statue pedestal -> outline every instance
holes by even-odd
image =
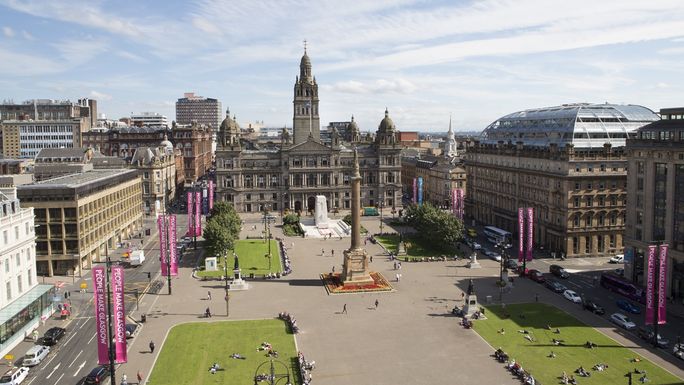
[[[470,268],[481,268],[481,265],[477,261],[477,257],[475,253],[473,253],[472,257],[471,255],[471,260],[468,264],[467,267]]]
[[[401,256],[406,255],[407,255],[406,247],[404,242],[400,242],[398,248],[397,255]]]
[[[368,256],[366,252],[362,247],[358,249],[348,250],[344,250],[344,261],[342,274],[340,278],[344,286],[355,286],[373,284],[374,282],[373,278],[370,276],[368,268]]]
[[[474,293],[472,294],[468,294],[465,298],[465,303],[463,309],[464,317],[468,317],[472,316],[475,312],[479,310],[479,306],[478,304],[477,297]]]
[[[247,290],[250,286],[242,279],[241,274],[241,270],[239,269],[235,269],[234,272],[234,277],[230,283],[228,285],[228,290]]]

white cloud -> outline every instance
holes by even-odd
[[[131,61],[139,63],[144,63],[148,60],[144,58],[131,52],[123,50],[118,50],[115,54],[120,57]]]
[[[3,28],[2,27],[3,33],[6,37],[11,38],[15,36],[15,32],[14,31],[11,27],[5,26]]]
[[[112,99],[112,96],[108,94],[93,90],[89,92],[89,97],[98,100],[102,100],[107,101]]]
[[[201,17],[192,17],[192,24],[198,29],[206,33],[218,35],[222,34],[222,30],[216,26],[216,25],[205,18]]]
[[[385,94],[389,93],[408,94],[415,92],[417,90],[417,86],[409,80],[401,78],[396,79],[378,79],[374,81],[363,82],[354,80],[340,82],[330,85],[322,85],[321,87],[324,91],[335,92],[339,92],[353,94]]]
[[[28,32],[24,30],[21,31],[21,32],[24,39],[31,41],[34,41],[35,39],[35,37]]]

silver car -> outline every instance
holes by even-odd
[[[627,316],[621,313],[614,313],[609,317],[610,321],[623,328],[627,330],[635,329],[636,325],[636,324],[630,320]]]

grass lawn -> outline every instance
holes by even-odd
[[[650,385],[682,384],[681,380],[613,340],[558,309],[544,304],[507,305],[505,311],[511,314],[506,318],[500,306],[486,306],[487,320],[474,321],[474,329],[495,349],[500,347],[544,385],[561,383],[559,378],[564,370],[568,375],[574,374],[579,384],[625,384],[629,381],[624,377],[626,373],[635,369],[646,370]],[[580,377],[573,372],[581,365],[592,373],[591,378]],[[603,373],[591,369],[596,363],[603,363],[609,366]],[[530,342],[524,338],[525,334],[519,333],[523,329],[529,331],[536,341]],[[552,338],[564,340],[565,346],[553,346]],[[583,346],[587,340],[597,344],[598,348],[590,349]],[[557,334],[545,328],[548,324],[552,329],[559,328],[561,333]],[[633,384],[639,384],[640,375],[634,373]],[[637,356],[643,361],[636,363],[629,361]],[[548,358],[551,351],[556,354],[556,358]],[[498,333],[503,327],[505,334]],[[500,370],[506,370],[502,364]],[[519,317],[524,313],[524,318]]]
[[[256,351],[263,341],[270,343],[279,354],[277,360],[287,365],[293,384],[301,384],[296,368],[297,356],[293,335],[288,332],[286,325],[282,320],[272,320],[242,321],[229,321],[206,323],[188,323],[175,326],[170,330],[147,384],[161,385],[254,384],[254,372],[260,364],[269,360],[264,351]],[[218,363],[220,370],[213,374],[208,371],[213,363]],[[238,353],[247,359],[230,359],[232,353]],[[261,367],[260,373],[269,372],[270,364]],[[276,375],[284,372],[283,366],[276,366]]]
[[[407,255],[401,256],[397,256],[397,259],[405,261],[413,257],[427,257],[447,255],[453,256],[453,252],[448,253],[441,249],[433,247],[424,244],[419,240],[411,237],[405,236],[404,240],[407,246]],[[383,245],[388,250],[396,255],[398,251],[399,235],[397,234],[385,235],[375,236],[375,239]]]
[[[237,240],[235,243],[235,252],[239,257],[239,262],[243,276],[247,276],[251,273],[258,275],[268,274],[270,272],[274,273],[283,271],[277,241],[271,239],[271,267],[269,270],[269,258],[265,257],[268,252],[268,243],[263,242],[263,240],[253,239]],[[203,277],[219,277],[224,275],[223,258],[218,259],[219,271],[206,271],[202,270],[198,272],[198,276]],[[233,275],[232,271],[234,266],[233,250],[229,251],[228,264],[229,275]]]

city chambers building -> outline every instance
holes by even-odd
[[[354,147],[358,150],[362,182],[361,201],[363,206],[394,208],[401,206],[401,170],[400,147],[397,130],[386,109],[374,138],[362,137],[358,126],[352,117],[344,138],[336,128],[332,130],[330,144],[322,144],[320,130],[318,83],[313,75],[310,58],[305,51],[300,63],[300,73],[294,84],[293,113],[293,136],[283,129],[279,144],[262,144],[243,138],[235,117],[231,118],[228,112],[220,127],[216,156],[217,198],[232,203],[238,212],[281,211],[288,210],[301,211],[314,210],[315,196],[322,195],[327,198],[328,210],[351,209],[351,180]]]
[[[466,169],[468,184],[466,196],[466,214],[485,225],[494,225],[517,235],[517,212],[520,207],[534,207],[534,241],[536,246],[571,257],[586,257],[605,256],[622,253],[625,224],[627,161],[625,147],[627,139],[635,137],[639,128],[660,118],[650,109],[635,105],[589,104],[582,103],[520,111],[502,117],[487,127],[466,153]]]

